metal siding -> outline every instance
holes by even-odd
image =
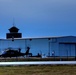
[[[71,37],[73,36],[69,37],[64,37],[58,38],[58,41],[62,43],[76,43],[76,37]]]
[[[0,47],[1,51],[6,49],[10,47],[11,48],[15,48],[15,49],[19,48],[23,49],[20,51],[25,51],[25,49],[26,45],[25,40],[13,40],[15,41],[7,40],[1,40],[0,43]]]
[[[28,45],[29,44],[31,49],[30,49],[33,54],[35,55],[39,53],[43,53],[41,54],[45,55],[43,54],[47,55],[48,53],[48,43],[47,39],[34,39],[36,40],[32,39],[34,40],[28,41]]]
[[[50,51],[51,53],[51,57],[53,52],[54,52],[54,56],[59,56],[58,44],[56,41],[55,43],[51,43],[50,45],[51,47]]]
[[[75,56],[75,44],[59,44],[59,46],[60,56]]]
[[[14,41],[10,40],[5,39],[7,40],[0,40],[0,50],[4,50],[4,49],[9,47],[18,48],[22,48],[22,52],[24,52],[27,46],[30,46],[30,52],[31,52],[35,55],[38,53],[42,53],[44,55],[45,53],[46,57],[49,53],[50,50],[50,56],[52,56],[52,52],[55,51],[55,56],[75,56],[76,54],[76,38],[74,37],[60,37],[62,38],[58,38],[54,39],[56,38],[53,39],[53,38],[49,40],[48,39],[48,38],[43,39],[45,38],[43,38],[39,39],[41,38],[37,39],[31,39],[33,40],[25,39],[15,39]],[[50,47],[49,45],[50,42]]]

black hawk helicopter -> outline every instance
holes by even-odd
[[[30,47],[27,47],[27,49],[25,53],[23,53],[21,52],[21,48],[19,48],[16,50],[15,50],[11,48],[9,48],[3,51],[3,52],[0,56],[1,57],[18,57],[23,56],[24,58],[25,54],[27,56],[32,56],[32,53],[29,53]]]

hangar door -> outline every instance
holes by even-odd
[[[76,44],[72,44],[60,43],[59,46],[59,55],[62,56],[75,56],[76,54]]]

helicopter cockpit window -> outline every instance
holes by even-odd
[[[6,51],[3,51],[2,54],[6,54]]]

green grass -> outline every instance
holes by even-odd
[[[0,70],[0,75],[76,75],[76,65],[57,65],[59,66],[55,65],[47,65],[39,66],[41,65],[37,66],[4,66],[2,67],[1,65]]]

